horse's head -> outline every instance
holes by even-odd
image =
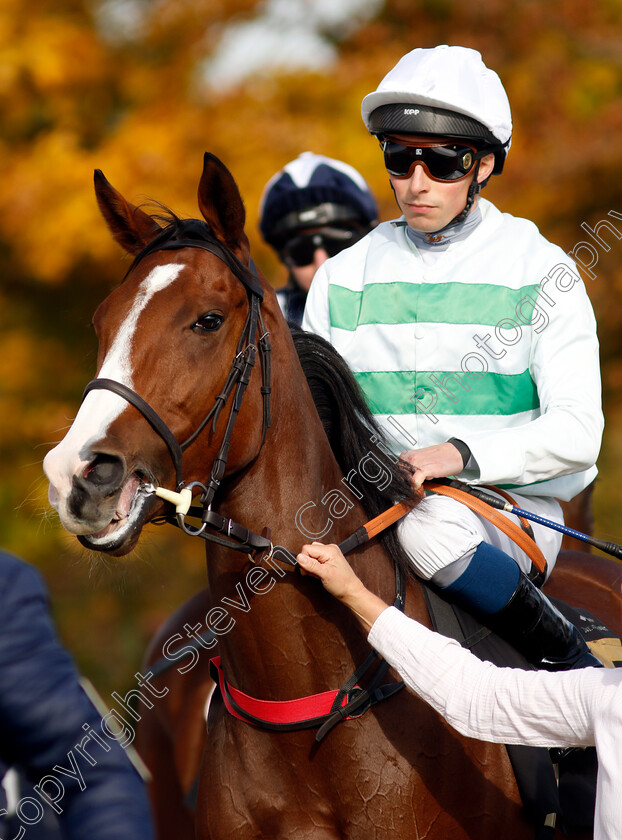
[[[207,153],[198,192],[199,206],[205,221],[155,218],[129,203],[96,171],[95,188],[99,207],[115,240],[135,257],[123,283],[99,306],[93,321],[99,342],[98,377],[89,389],[67,436],[45,457],[44,468],[50,483],[49,498],[63,525],[88,547],[121,556],[133,548],[145,523],[162,511],[161,503],[146,489],[151,485],[174,487],[180,482],[204,480],[222,444],[240,379],[250,376],[248,400],[243,403],[221,473],[242,470],[257,454],[262,444],[261,373],[250,377],[252,359],[262,328],[259,307],[265,286],[250,269],[249,243],[244,231],[245,212],[239,192],[231,175],[218,159]],[[181,476],[181,450],[185,453]]]

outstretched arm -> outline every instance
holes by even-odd
[[[622,823],[622,799],[619,794],[622,775],[622,669],[590,668],[563,672],[531,671],[498,667],[480,660],[456,642],[430,630],[408,617],[367,590],[351,569],[337,546],[315,544],[304,546],[297,560],[303,570],[320,578],[325,588],[356,613],[365,627],[372,626],[367,640],[397,671],[409,687],[445,718],[447,722],[464,735],[498,743],[553,747],[597,745],[599,764],[594,836],[612,839],[619,836],[619,827]]]
[[[604,668],[554,673],[501,668],[480,660],[456,642],[430,630],[391,607],[367,589],[356,575],[337,546],[315,543],[304,546],[297,559],[303,570],[320,578],[325,588],[353,611],[367,628],[371,628],[368,638],[370,643],[399,673],[409,687],[440,712],[451,725],[463,734],[489,741],[505,743],[523,743],[542,746],[594,745],[594,706],[603,687]],[[622,696],[622,679],[618,678],[619,696]]]

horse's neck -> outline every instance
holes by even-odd
[[[249,589],[249,564],[243,554],[232,558],[232,552],[222,552],[208,547],[208,565],[213,604],[225,604],[237,624],[221,641],[222,654],[234,683],[250,693],[257,692],[268,698],[272,686],[262,673],[263,666],[280,669],[286,661],[296,684],[290,694],[323,690],[349,675],[350,671],[368,651],[364,634],[348,611],[324,591],[319,583],[277,562],[274,568],[261,563],[268,576],[251,596]],[[268,528],[272,542],[296,554],[303,544],[314,541],[309,529],[304,533],[297,516],[304,505],[315,508],[303,521],[317,531],[330,520],[333,526],[320,537],[326,542],[339,542],[363,524],[367,517],[356,496],[348,495],[341,481],[343,475],[333,454],[310,396],[303,382],[301,387],[287,387],[288,402],[283,399],[274,407],[274,421],[260,454],[249,468],[227,485],[219,506],[221,511],[252,530],[261,532]],[[374,577],[373,588],[390,601],[393,597],[394,579],[389,559],[380,544],[369,546],[365,553],[366,578]],[[352,506],[343,517],[331,516],[323,500],[332,491],[342,492]],[[312,667],[308,663],[307,633],[321,642]],[[249,661],[262,662],[259,673],[248,665]],[[288,695],[282,682],[275,693]],[[296,664],[307,661],[305,668]]]
[[[312,503],[316,508],[316,517],[321,516],[319,512],[323,499],[331,489],[343,488],[341,470],[333,454],[310,396],[302,387],[295,398],[280,404],[273,413],[274,421],[259,455],[242,476],[232,482],[226,501],[227,508],[236,510],[244,519],[270,527],[276,540],[292,542],[298,546],[307,539],[305,534],[297,526],[297,514],[302,506]],[[364,515],[357,498],[352,497],[353,508],[348,518],[354,520]],[[332,540],[337,538],[335,534],[330,534]]]
[[[270,527],[278,541],[287,540],[298,546],[305,540],[305,535],[296,528],[296,515],[301,506],[311,502],[319,507],[323,498],[331,489],[341,487],[342,473],[329,444],[288,332],[280,332],[277,327],[275,331],[271,414],[273,423],[266,433],[264,444],[254,462],[225,488],[227,508],[233,509],[247,520]],[[354,497],[353,520],[356,516],[360,501]],[[358,511],[359,521],[363,511]]]

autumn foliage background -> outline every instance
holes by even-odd
[[[0,544],[40,567],[51,589],[55,616],[67,646],[104,695],[130,682],[149,637],[172,609],[205,583],[203,546],[171,529],[152,527],[132,559],[93,563],[50,513],[41,462],[47,449],[62,436],[78,407],[84,385],[94,375],[96,346],[89,322],[96,305],[121,278],[129,262],[109,236],[95,205],[91,175],[96,167],[131,201],[158,199],[182,215],[197,215],[196,192],[204,150],[217,154],[233,172],[244,196],[254,260],[277,285],[285,274],[257,232],[259,197],[269,176],[305,149],[350,161],[366,178],[378,197],[382,220],[397,215],[377,145],[367,134],[360,117],[360,101],[407,50],[444,43],[475,47],[502,78],[512,103],[515,136],[505,173],[486,188],[486,195],[503,210],[533,219],[545,235],[567,250],[587,238],[582,221],[593,227],[612,210],[622,213],[622,4],[617,0],[546,2],[539,0],[385,0],[371,0],[359,19],[353,14],[348,26],[316,23],[315,32],[336,54],[333,62],[314,72],[286,69],[259,72],[237,85],[210,87],[206,70],[232,24],[251,20],[280,4],[247,0],[29,0],[0,0],[0,501]],[[599,321],[607,425],[596,494],[596,534],[622,542],[618,462],[622,453],[622,241],[605,233],[610,249],[597,248],[598,262],[586,284]],[[320,0],[288,0],[311,21]]]

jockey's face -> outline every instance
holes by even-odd
[[[410,227],[414,230],[427,233],[431,233],[442,229],[464,210],[467,199],[468,190],[472,179],[468,177],[463,180],[440,182],[429,177],[421,165],[415,165],[411,175],[406,177],[389,176],[398,205]],[[490,175],[494,166],[494,155],[490,154],[481,160],[477,177],[479,184]],[[477,197],[472,206],[476,207]]]

